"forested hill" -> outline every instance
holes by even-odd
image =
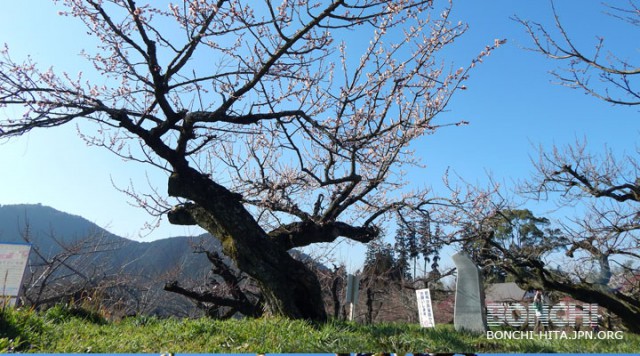
[[[179,267],[191,271],[207,271],[210,265],[203,255],[193,253],[193,247],[204,240],[210,246],[218,242],[213,239],[207,239],[205,235],[194,237],[174,237],[148,242],[139,242],[123,238],[113,234],[82,217],[62,212],[50,207],[39,205],[0,205],[0,242],[24,243],[26,235],[32,245],[47,256],[53,256],[59,253],[65,248],[72,248],[79,244],[93,247],[100,252],[95,254],[96,261],[116,270],[123,267],[131,272],[142,273],[154,276],[161,275]]]
[[[34,244],[46,243],[50,239],[52,234],[57,237],[63,239],[67,242],[73,242],[94,235],[102,235],[117,239],[117,237],[109,233],[95,224],[81,217],[62,212],[50,207],[39,204],[23,204],[19,205],[4,205],[0,206],[0,241],[7,242],[24,242],[22,235],[28,232],[30,238]]]
[[[195,305],[182,296],[162,290],[165,283],[175,281],[192,290],[216,284],[211,275],[211,264],[205,254],[193,252],[200,246],[210,251],[221,251],[220,243],[209,235],[173,237],[147,242],[134,241],[117,236],[81,217],[62,212],[44,205],[0,205],[0,242],[24,243],[26,238],[32,245],[29,268],[24,288],[36,294],[41,283],[48,284],[48,293],[59,296],[69,295],[77,289],[83,289],[86,281],[93,287],[107,285],[110,292],[117,288],[117,298],[128,298],[126,313],[166,315],[197,315]],[[69,286],[71,279],[65,279],[68,274],[81,276],[79,287]],[[307,262],[311,259],[307,254],[291,250],[293,257]],[[46,283],[38,276],[52,269],[52,277]],[[316,268],[327,269],[324,265],[316,264]],[[57,278],[60,282],[56,286],[51,281]]]

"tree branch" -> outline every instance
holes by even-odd
[[[332,242],[339,237],[344,237],[358,242],[367,243],[376,238],[380,232],[378,228],[373,226],[361,227],[354,226],[341,222],[331,222],[319,224],[311,221],[304,221],[284,225],[272,230],[268,234],[273,242],[283,249],[288,250],[295,248],[302,247],[315,243],[326,242]]]

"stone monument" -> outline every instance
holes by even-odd
[[[488,330],[487,325],[486,315],[484,311],[485,305],[483,284],[481,272],[469,257],[461,253],[457,253],[452,256],[453,261],[457,268],[457,275],[454,316],[454,324],[456,331],[465,331],[475,333],[484,333]]]

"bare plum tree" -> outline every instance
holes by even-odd
[[[623,105],[640,105],[640,92],[636,80],[640,74],[640,64],[634,63],[625,57],[613,53],[605,48],[605,40],[603,36],[599,37],[597,42],[592,50],[580,48],[564,26],[556,9],[552,2],[553,17],[555,22],[555,31],[538,23],[516,17],[516,21],[522,24],[534,42],[533,50],[551,59],[566,63],[565,67],[552,72],[553,76],[559,80],[561,84],[571,88],[579,89],[598,98],[614,104]],[[616,19],[629,25],[630,31],[626,36],[634,36],[640,26],[640,6],[635,0],[631,0],[624,6],[607,6],[606,13]]]
[[[365,243],[379,235],[379,223],[398,209],[414,207],[425,200],[426,191],[395,194],[406,183],[401,168],[418,164],[410,143],[445,126],[461,125],[465,122],[437,123],[431,120],[446,107],[454,91],[463,88],[470,69],[503,42],[497,40],[460,69],[446,64],[439,52],[466,31],[466,25],[449,21],[450,4],[439,10],[428,0],[384,0],[282,1],[277,5],[271,0],[248,2],[238,0],[186,1],[160,9],[155,1],[140,5],[132,0],[65,0],[66,15],[80,19],[98,45],[83,55],[96,68],[91,79],[40,68],[34,60],[14,61],[6,45],[0,56],[0,105],[26,109],[23,115],[1,119],[0,138],[22,135],[32,130],[82,122],[82,137],[93,145],[101,146],[124,158],[150,164],[168,174],[167,193],[138,194],[132,189],[128,191],[139,205],[154,214],[166,215],[173,224],[199,225],[221,241],[224,253],[243,271],[259,282],[269,312],[295,318],[326,320],[318,280],[308,268],[288,255],[287,250],[342,237]]]
[[[582,205],[584,213],[564,225],[566,256],[575,261],[576,267],[571,275],[550,270],[540,261],[530,260],[532,269],[536,271],[537,279],[541,286],[565,292],[581,300],[598,303],[618,315],[629,330],[640,333],[637,321],[640,316],[640,299],[634,288],[630,288],[628,282],[637,279],[640,274],[638,250],[640,246],[638,215],[638,203],[640,199],[639,163],[637,148],[633,154],[618,155],[608,149],[599,154],[590,153],[586,139],[564,147],[555,147],[547,152],[541,148],[539,158],[535,163],[536,173],[522,188],[524,192],[538,199],[552,198],[562,205]],[[600,36],[592,51],[577,46],[578,40],[569,34],[552,2],[555,31],[538,23],[517,18],[533,40],[534,50],[551,59],[568,65],[552,74],[565,86],[579,89],[601,100],[620,106],[634,106],[640,104],[640,92],[637,86],[637,80],[640,76],[640,66],[624,55],[614,53],[605,47],[604,37]],[[606,5],[606,14],[627,25],[630,30],[628,36],[633,36],[640,24],[640,8],[637,2],[632,0],[622,5]],[[612,270],[623,270],[629,278],[612,278]]]
[[[586,141],[576,143],[563,149],[556,148],[551,152],[541,152],[536,168],[537,173],[523,186],[523,191],[537,199],[547,199],[557,194],[554,200],[562,206],[581,207],[582,214],[570,218],[563,225],[565,254],[580,268],[574,268],[571,276],[564,273],[540,273],[538,280],[544,287],[556,289],[570,294],[577,299],[597,303],[619,316],[629,330],[640,333],[637,322],[640,312],[640,295],[633,292],[629,282],[640,276],[640,246],[638,206],[640,201],[639,168],[635,155],[616,157],[611,151],[596,155],[589,152]],[[628,280],[613,278],[613,271],[624,269]]]

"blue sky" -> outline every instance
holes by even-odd
[[[637,109],[610,105],[578,91],[555,85],[548,71],[560,65],[522,48],[532,45],[522,26],[510,19],[513,15],[552,25],[551,3],[544,1],[516,0],[491,1],[454,0],[453,20],[467,22],[471,28],[453,47],[447,57],[459,66],[467,63],[481,50],[496,39],[508,39],[507,44],[494,52],[472,71],[467,90],[458,93],[450,103],[449,111],[439,118],[442,122],[465,120],[471,122],[469,126],[445,128],[422,140],[416,150],[428,167],[412,179],[422,185],[433,185],[437,192],[442,174],[448,167],[469,182],[485,182],[488,172],[507,185],[528,177],[532,171],[530,158],[536,156],[535,147],[568,144],[585,137],[594,151],[602,150],[605,145],[617,152],[634,153],[638,134]],[[150,218],[145,212],[129,205],[125,196],[113,188],[112,182],[124,188],[131,181],[137,184],[148,181],[163,192],[166,188],[166,178],[149,168],[123,161],[101,149],[87,146],[77,137],[74,125],[53,129],[35,131],[23,137],[0,144],[0,162],[2,181],[0,185],[0,204],[41,203],[69,213],[80,215],[123,237],[139,239],[140,230]],[[78,54],[87,44],[83,26],[72,18],[57,16],[58,8],[48,1],[23,0],[3,3],[3,10],[0,14],[0,43],[7,43],[14,58],[19,59],[30,53],[42,67],[54,66],[74,74],[85,66]],[[589,53],[596,42],[596,35],[604,35],[607,48],[629,58],[638,58],[638,48],[629,45],[628,27],[605,15],[600,1],[564,0],[555,4],[562,21],[580,48]],[[201,233],[197,228],[176,227],[165,223],[143,240]],[[359,266],[364,248],[339,248],[338,257],[352,266]]]

